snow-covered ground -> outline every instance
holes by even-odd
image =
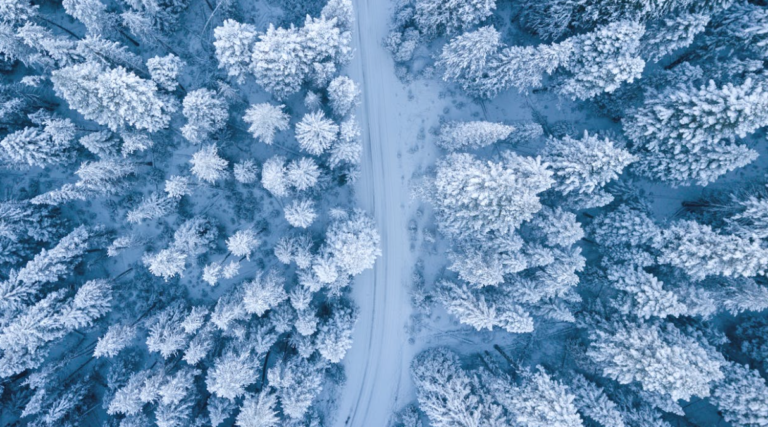
[[[410,384],[409,365],[417,346],[409,345],[406,327],[411,311],[408,280],[414,261],[409,251],[407,224],[411,212],[409,182],[415,162],[403,158],[415,139],[424,118],[436,119],[437,113],[425,111],[435,107],[438,91],[435,87],[420,94],[419,103],[409,100],[407,88],[397,79],[391,56],[380,43],[387,33],[391,2],[379,0],[356,0],[355,4],[357,19],[354,39],[355,57],[349,71],[351,76],[363,85],[363,101],[357,114],[363,131],[364,151],[361,177],[356,188],[359,206],[375,216],[381,235],[382,254],[373,271],[367,271],[356,280],[353,295],[360,309],[360,317],[355,329],[353,346],[345,358],[347,381],[339,398],[335,426],[386,426],[393,410],[413,399],[414,393]]]

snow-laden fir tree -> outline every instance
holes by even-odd
[[[645,32],[644,25],[631,21],[620,21],[611,23],[597,29],[593,32],[568,39],[573,43],[573,51],[570,60],[562,65],[569,74],[558,87],[560,93],[573,99],[583,100],[592,98],[602,93],[615,91],[624,82],[632,82],[640,77],[645,66],[645,62],[639,55],[640,40]]]
[[[246,388],[257,381],[260,376],[259,368],[260,364],[258,360],[247,352],[239,354],[233,351],[228,351],[216,359],[212,367],[208,369],[205,381],[209,392],[217,396],[233,401],[246,393]]]
[[[90,34],[100,35],[109,32],[111,26],[115,25],[115,20],[114,16],[108,13],[106,5],[99,0],[63,0],[62,5],[67,13],[84,24]]]
[[[618,309],[628,316],[636,316],[642,319],[649,319],[653,317],[665,318],[670,315],[676,317],[686,313],[686,306],[679,301],[675,293],[663,288],[663,283],[651,274],[636,266],[632,267],[614,265],[607,268],[607,277],[613,287],[630,295],[633,303],[627,303]]]
[[[415,0],[414,5],[414,21],[421,32],[430,36],[449,35],[468,29],[481,22],[491,15],[496,7],[496,2],[492,0],[455,0],[451,1],[429,0]]]
[[[0,142],[0,157],[4,157],[15,163],[43,167],[66,162],[72,158],[72,142],[76,133],[76,129],[73,123],[68,119],[51,119],[42,127],[27,127],[21,130],[6,135]]]
[[[643,53],[640,55],[649,61],[656,62],[665,56],[689,46],[693,43],[695,37],[704,31],[709,23],[711,18],[710,14],[684,12],[677,16],[671,16],[660,21],[648,27],[645,34],[641,40],[640,51]]]
[[[553,247],[560,247],[567,248],[576,243],[584,237],[584,233],[574,213],[558,208],[553,209],[545,206],[534,218],[530,223],[535,230],[535,233],[543,238],[543,242],[548,246]]]
[[[193,155],[190,161],[192,174],[201,180],[211,184],[224,178],[227,176],[227,171],[228,161],[222,158],[218,154],[218,147],[215,145],[209,145],[202,148]]]
[[[258,140],[268,145],[273,143],[276,132],[288,130],[290,116],[283,111],[285,105],[275,105],[268,103],[262,103],[250,106],[246,111],[243,120],[250,125],[248,131]]]
[[[336,305],[331,308],[331,315],[320,322],[315,340],[316,347],[321,356],[332,363],[339,363],[344,357],[346,353],[352,345],[352,334],[353,328],[357,320],[358,314],[356,310],[339,305]]]
[[[181,351],[187,346],[189,339],[189,335],[184,328],[182,323],[187,315],[186,310],[180,304],[176,303],[164,309],[151,320],[151,325],[148,329],[148,334],[146,342],[147,348],[150,352],[157,352],[165,359],[172,357]]]
[[[260,243],[260,240],[257,233],[251,227],[246,229],[240,230],[228,238],[226,242],[227,248],[231,254],[239,258],[244,257],[249,260],[252,253]]]
[[[360,91],[357,85],[353,80],[346,76],[338,76],[329,83],[327,89],[329,104],[334,114],[339,117],[343,117],[359,103]]]
[[[186,95],[183,101],[183,115],[188,121],[181,129],[182,134],[186,139],[195,144],[200,143],[209,138],[210,135],[224,128],[228,117],[228,110],[226,102],[213,91],[208,89],[200,89],[190,92]]]
[[[554,189],[562,194],[577,193],[592,193],[618,177],[626,166],[637,160],[638,157],[621,148],[617,147],[610,139],[606,138],[602,140],[596,135],[590,135],[586,130],[581,139],[575,139],[568,136],[561,138],[550,138],[543,153],[544,160],[549,164],[555,180]]]
[[[606,427],[624,427],[625,425],[621,411],[616,403],[608,398],[602,389],[594,383],[583,376],[579,374],[575,374],[568,383],[570,391],[575,395],[573,402],[581,415],[590,419]]]
[[[764,81],[747,78],[741,85],[729,83],[718,87],[714,80],[698,88],[691,86],[677,87],[654,94],[646,99],[644,105],[634,112],[624,124],[625,134],[638,144],[651,151],[667,149],[673,152],[684,147],[693,150],[712,142],[742,138],[754,132],[768,123],[768,110],[765,99],[766,86]]]
[[[235,425],[239,427],[277,427],[280,423],[280,419],[276,408],[277,398],[275,394],[266,389],[255,395],[248,395],[243,402],[239,412],[235,421]]]
[[[742,426],[768,426],[768,386],[765,381],[756,370],[752,370],[747,366],[734,362],[730,362],[725,365],[723,370],[725,377],[713,387],[713,391],[710,400],[720,411],[727,422]]]
[[[283,99],[299,90],[304,82],[311,81],[318,86],[325,86],[336,71],[336,67],[349,59],[351,37],[349,32],[341,30],[334,19],[314,18],[308,16],[303,27],[276,28],[271,24],[265,33],[258,36],[258,40],[253,46],[253,53],[251,59],[251,70],[259,84],[278,99]]]
[[[314,222],[317,216],[314,203],[311,199],[298,199],[295,200],[285,207],[285,212],[284,212],[286,221],[292,226],[300,228],[307,228]]]
[[[473,386],[472,381],[468,374],[461,368],[458,356],[454,353],[444,348],[433,348],[425,351],[416,356],[411,365],[411,376],[416,386],[417,396],[420,408],[429,418],[431,425],[438,427],[463,426],[480,426],[486,415],[484,405]]]
[[[186,195],[192,195],[190,179],[188,177],[175,175],[166,180],[165,183],[164,190],[168,197],[175,199],[179,199]]]
[[[168,248],[153,254],[145,254],[142,261],[153,275],[160,277],[167,281],[176,276],[181,276],[186,267],[186,263],[188,255],[180,251]]]
[[[574,403],[575,397],[566,386],[551,377],[540,366],[535,373],[526,373],[522,386],[512,388],[512,393],[502,397],[500,401],[513,415],[516,422],[527,427],[544,427],[548,426],[579,427],[583,425]]]
[[[625,205],[621,205],[617,209],[597,217],[590,226],[590,235],[600,245],[611,247],[625,245],[635,246],[648,245],[654,247],[662,242],[662,232],[658,225],[643,212]]]
[[[291,187],[298,191],[304,191],[314,187],[317,183],[321,173],[320,169],[314,159],[309,157],[301,157],[301,158],[291,161],[286,168],[286,179]]]
[[[144,151],[154,146],[154,141],[146,133],[140,132],[122,132],[120,136],[123,141],[121,149],[123,157],[126,157],[138,151]]]
[[[615,323],[605,330],[601,327],[590,330],[591,343],[587,355],[600,367],[603,375],[622,384],[639,382],[645,391],[661,394],[675,400],[681,399],[689,401],[692,396],[703,398],[710,395],[710,386],[723,378],[722,368],[725,363],[720,357],[716,357],[696,340],[685,335],[681,331],[670,324],[645,323],[641,324],[623,324]]]
[[[508,295],[491,287],[480,289],[470,289],[466,284],[450,281],[441,281],[437,291],[437,297],[443,304],[448,313],[458,318],[460,323],[468,325],[478,330],[491,330],[495,327],[499,327],[511,333],[528,333],[534,330],[533,320],[529,313]]]
[[[443,47],[437,65],[444,69],[443,80],[458,82],[464,90],[473,95],[481,96],[487,96],[488,92],[501,89],[489,88],[500,83],[488,80],[488,73],[494,58],[501,46],[500,34],[493,26],[486,26],[471,32],[467,32],[454,38]]]
[[[178,78],[179,74],[184,66],[184,62],[175,55],[169,54],[162,57],[156,56],[147,60],[146,65],[153,81],[162,88],[168,91],[174,91],[179,87]]]
[[[276,393],[284,414],[293,420],[300,420],[306,415],[314,399],[322,390],[322,362],[311,362],[299,357],[293,357],[286,362],[281,360],[274,367],[270,368],[267,375],[269,384],[276,388]]]
[[[275,271],[271,271],[268,273],[258,273],[254,279],[243,284],[243,304],[247,312],[255,314],[260,317],[264,315],[269,310],[275,307],[282,302],[287,300],[288,296],[284,288],[284,282]]]
[[[89,246],[89,240],[92,234],[86,227],[80,226],[65,236],[51,249],[43,249],[23,267],[17,271],[12,272],[6,280],[0,283],[0,307],[6,309],[20,308],[24,304],[37,295],[43,285],[54,283],[70,274],[74,266],[81,261]]]
[[[469,154],[450,154],[439,162],[433,184],[434,192],[430,197],[436,209],[441,229],[449,235],[462,236],[472,235],[477,236],[491,232],[510,233],[542,208],[538,195],[553,185],[552,173],[540,159],[520,156],[509,152],[503,154],[501,161],[482,161]]]
[[[336,266],[347,274],[354,276],[361,273],[365,270],[373,267],[376,258],[382,254],[379,247],[380,237],[372,218],[361,210],[356,210],[347,217],[334,221],[328,228],[326,232],[325,249],[332,258]]]
[[[127,221],[132,224],[138,224],[148,220],[158,219],[172,212],[172,210],[176,207],[177,199],[168,197],[161,196],[156,193],[152,193],[147,197],[142,199],[141,203],[129,212],[126,217]]]
[[[121,67],[108,69],[94,62],[87,62],[52,71],[51,77],[56,93],[69,103],[70,107],[82,114],[85,118],[106,126],[115,131],[129,125],[139,129],[155,132],[168,126],[170,121],[170,116],[177,108],[173,100],[159,93],[155,83],[141,78]]]
[[[322,155],[337,139],[339,130],[339,126],[325,116],[322,111],[317,111],[306,114],[299,123],[296,124],[296,137],[302,149],[312,155]]]
[[[244,83],[246,76],[249,71],[254,46],[257,36],[256,28],[252,25],[239,23],[231,19],[226,19],[221,26],[217,27],[214,31],[214,45],[219,66],[227,71],[228,75],[234,78],[240,83]]]
[[[470,122],[453,122],[447,123],[441,126],[439,138],[437,144],[443,148],[452,151],[464,149],[475,149],[485,147],[506,139],[515,131],[515,127],[499,123],[483,121],[474,121]]]
[[[717,233],[710,226],[687,220],[676,222],[664,232],[664,241],[658,261],[662,264],[668,264],[681,269],[695,280],[701,280],[708,276],[719,275],[729,277],[750,277],[764,274],[768,268],[768,250],[762,247],[757,239]]]
[[[289,193],[289,182],[286,173],[285,158],[281,156],[274,156],[264,162],[262,167],[261,182],[262,186],[274,196],[277,197],[286,197]]]
[[[250,159],[247,159],[242,161],[235,163],[233,167],[233,175],[236,181],[240,182],[242,184],[251,184],[257,181],[258,175],[259,170],[254,161]]]
[[[344,163],[355,165],[359,163],[362,156],[362,145],[360,139],[361,133],[360,128],[354,115],[341,123],[338,140],[334,143],[330,150],[330,157],[328,160],[329,166],[333,169],[338,167]]]

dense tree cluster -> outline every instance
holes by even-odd
[[[380,254],[377,227],[367,213],[354,208],[350,185],[356,177],[362,144],[353,112],[360,98],[358,83],[339,73],[350,58],[352,6],[348,0],[331,0],[317,17],[306,16],[302,27],[262,28],[232,20],[244,12],[235,2],[210,3],[184,0],[70,0],[45,4],[23,0],[0,0],[0,184],[4,191],[0,207],[0,423],[5,425],[212,426],[318,426],[326,410],[315,404],[321,391],[336,388],[342,379],[338,366],[350,347],[358,310],[348,296],[352,277],[373,266]],[[207,21],[195,17],[204,8]],[[305,107],[304,96],[317,99]]]
[[[432,426],[662,426],[685,424],[768,426],[768,401],[765,397],[768,353],[765,311],[768,307],[766,216],[768,194],[758,153],[763,153],[768,101],[764,61],[768,10],[763,2],[747,0],[680,1],[528,0],[479,9],[475,1],[446,2],[455,19],[473,17],[461,24],[425,23],[417,11],[434,6],[430,0],[399,1],[387,45],[407,78],[429,78],[436,69],[444,81],[481,103],[485,121],[445,120],[435,136],[435,144],[446,151],[426,177],[418,192],[431,206],[444,243],[449,246],[446,268],[417,290],[423,308],[434,300],[465,329],[487,330],[472,343],[493,342],[481,350],[457,344],[455,352],[442,348],[427,349],[414,359],[411,373],[417,389],[418,408],[401,412],[397,426],[417,426],[422,413]],[[534,123],[522,124],[517,116],[489,121],[489,104],[501,115],[516,94],[498,95],[515,87],[530,105],[541,105],[557,95],[561,106],[582,113],[578,122],[555,121],[559,116],[534,109]],[[430,47],[435,55],[434,68],[422,68],[427,56],[411,61]]]

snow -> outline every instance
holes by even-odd
[[[398,404],[403,405],[414,398],[415,394],[410,380],[409,365],[416,349],[409,345],[406,324],[411,312],[406,280],[415,261],[408,256],[408,239],[406,222],[410,197],[405,179],[408,171],[401,158],[407,144],[418,132],[417,116],[414,111],[425,103],[425,97],[419,103],[409,102],[406,89],[395,75],[394,62],[381,43],[388,31],[389,1],[355,0],[356,19],[353,41],[355,56],[348,72],[362,87],[362,102],[355,115],[360,118],[364,147],[362,173],[355,189],[359,206],[374,215],[381,237],[382,256],[373,269],[359,275],[353,287],[352,295],[360,309],[360,317],[353,333],[353,343],[344,360],[347,379],[339,397],[334,426],[387,426],[391,415]]]

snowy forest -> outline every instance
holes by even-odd
[[[215,427],[710,427],[768,425],[768,2],[761,0],[0,0],[0,426]]]

